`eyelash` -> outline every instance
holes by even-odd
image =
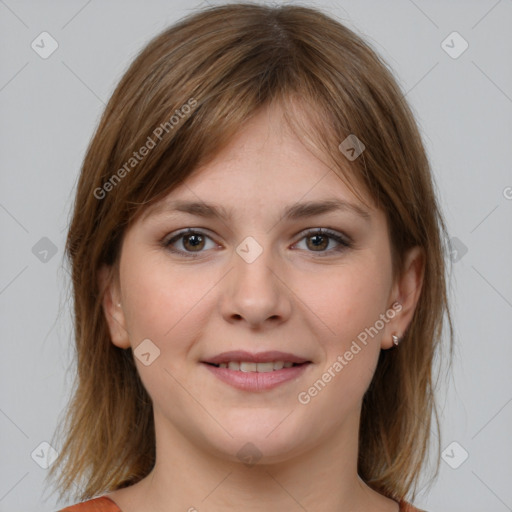
[[[340,236],[337,232],[324,228],[318,228],[305,231],[299,241],[314,235],[320,235],[334,240],[340,244],[337,248],[326,251],[307,251],[313,253],[318,253],[319,257],[327,256],[333,253],[333,252],[338,253],[353,247],[352,241],[347,237]],[[170,251],[187,257],[194,258],[200,257],[203,251],[200,251],[196,253],[179,250],[172,247],[173,243],[187,236],[194,235],[199,235],[211,239],[211,237],[202,231],[191,228],[188,228],[175,234],[172,238],[163,240],[162,245]]]

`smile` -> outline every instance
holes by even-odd
[[[246,362],[228,361],[230,362],[217,364],[209,363],[219,368],[226,368],[230,370],[245,372],[249,372],[266,373],[276,371],[285,368],[290,368],[299,364],[288,361],[283,361],[253,362]]]
[[[233,388],[247,392],[265,392],[288,383],[292,384],[300,378],[307,371],[310,366],[313,366],[311,362],[298,363],[278,361],[273,361],[257,363],[253,362],[239,362],[231,361],[227,363],[211,364],[213,363],[202,362],[201,365],[211,373],[217,379]]]

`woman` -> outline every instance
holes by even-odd
[[[59,471],[61,497],[75,484],[84,486],[78,497],[86,502],[62,509],[69,512],[190,510],[419,511],[412,504],[430,440],[431,415],[439,432],[433,389],[433,360],[440,346],[444,312],[452,331],[446,292],[443,238],[445,227],[435,196],[429,165],[414,118],[389,70],[369,46],[345,26],[315,9],[295,6],[269,7],[251,4],[217,6],[189,16],[151,41],[131,65],[113,94],[87,152],[81,173],[67,244],[74,290],[78,380],[65,425],[65,441],[50,475]]]

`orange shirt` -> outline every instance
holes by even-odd
[[[103,496],[64,508],[57,512],[122,512],[121,510],[110,498]],[[400,512],[426,512],[414,507],[406,501],[403,500],[399,502]]]

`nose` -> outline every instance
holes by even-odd
[[[292,306],[291,301],[292,292],[286,283],[286,278],[284,270],[270,250],[263,248],[263,244],[259,244],[262,250],[260,254],[254,259],[254,246],[250,247],[250,252],[245,252],[239,246],[239,252],[234,252],[232,260],[233,267],[226,277],[222,291],[221,308],[222,314],[226,321],[233,323],[246,323],[251,329],[264,329],[266,325],[275,326],[284,322],[289,318]]]

